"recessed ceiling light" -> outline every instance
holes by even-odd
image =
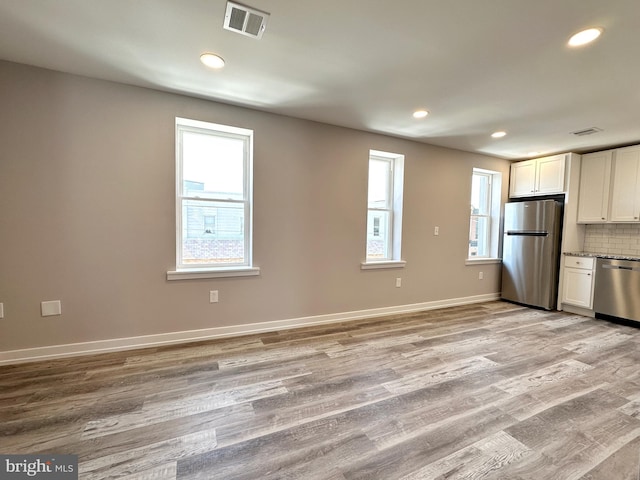
[[[413,113],[413,117],[417,119],[425,118],[429,113],[425,110],[418,110]]]
[[[573,35],[568,41],[568,45],[572,47],[581,46],[589,43],[593,41],[599,37],[602,33],[603,29],[599,27],[594,27],[587,29],[583,30]]]
[[[505,136],[506,134],[506,132],[504,131],[497,131],[493,133],[492,132],[491,137],[496,138],[501,138]]]
[[[200,57],[201,62],[208,67],[215,69],[219,69],[224,67],[225,63],[224,59],[218,55],[213,53],[203,53]]]

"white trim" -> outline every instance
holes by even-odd
[[[498,264],[502,262],[503,261],[499,258],[469,258],[465,260],[465,265],[472,265],[493,264]]]
[[[587,317],[595,318],[595,311],[576,306],[566,304],[562,303],[559,310]]]
[[[500,238],[499,232],[500,228],[501,207],[502,173],[497,171],[483,169],[474,167],[472,170],[472,182],[471,191],[473,194],[473,177],[477,174],[484,175],[489,177],[489,210],[488,215],[478,215],[470,214],[470,221],[469,228],[471,228],[471,219],[474,217],[488,218],[488,238],[484,240],[488,242],[490,258],[495,259],[498,257]],[[486,262],[489,263],[499,263],[497,262]],[[466,260],[472,260],[470,257]],[[488,257],[480,257],[487,259]]]
[[[205,340],[274,331],[325,324],[336,323],[367,318],[407,313],[497,300],[501,297],[499,293],[488,294],[403,305],[306,317],[233,326],[184,331],[125,338],[31,348],[0,352],[0,365],[28,362],[82,355],[102,353]]]
[[[376,157],[380,157],[383,159],[390,160],[394,160],[400,157],[404,157],[404,155],[400,154],[383,151],[371,149],[369,151],[370,158],[372,156]]]
[[[206,131],[215,130],[241,136],[248,136],[253,134],[253,130],[239,127],[237,127],[209,122],[190,119],[180,117],[176,117],[176,125],[180,125],[188,127],[201,129]]]
[[[401,251],[402,243],[403,203],[404,187],[404,155],[376,150],[369,150],[369,168],[368,177],[371,173],[371,161],[383,161],[388,163],[389,167],[389,179],[387,204],[384,208],[372,207],[367,202],[367,222],[366,239],[368,244],[369,232],[369,220],[371,212],[386,212],[388,216],[387,223],[385,244],[386,243],[385,261],[394,262],[401,262],[402,255]],[[377,261],[373,259],[363,262],[363,264],[373,263]],[[367,193],[367,200],[370,194]],[[385,268],[383,267],[373,267],[376,268]]]
[[[184,226],[183,209],[186,202],[193,200],[213,204],[218,202],[240,204],[244,204],[244,216],[243,231],[244,253],[243,263],[228,263],[221,266],[220,270],[236,267],[252,268],[253,192],[253,130],[176,117],[175,133],[176,159],[176,191],[176,271],[189,270],[189,265],[184,263],[183,254],[183,230]],[[185,132],[218,137],[230,138],[241,141],[243,145],[243,186],[242,199],[236,200],[221,197],[209,196],[202,198],[185,195],[183,174],[184,160],[183,140]],[[210,264],[200,263],[196,265],[201,269],[218,269],[218,264]],[[201,276],[197,278],[212,278]]]
[[[361,270],[376,269],[400,268],[404,268],[406,265],[406,261],[380,261],[376,262],[373,261],[369,262],[361,262]]]
[[[182,280],[210,278],[237,277],[246,276],[256,276],[260,275],[260,268],[256,267],[239,267],[235,268],[229,267],[218,269],[197,269],[183,270],[167,271],[167,280],[171,281],[178,280]]]

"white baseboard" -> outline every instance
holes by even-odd
[[[595,318],[595,313],[593,310],[587,309],[580,307],[569,305],[563,303],[562,306],[562,310],[571,313],[584,316],[589,317]]]
[[[380,316],[408,313],[496,300],[500,298],[500,293],[489,294],[397,306],[377,308],[357,311],[345,312],[234,326],[212,328],[96,341],[22,349],[0,352],[0,365],[19,363],[83,355],[118,351],[213,339],[318,325],[342,322]]]

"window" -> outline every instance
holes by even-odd
[[[204,218],[204,233],[207,234],[215,234],[216,232],[216,216],[214,215],[205,215]]]
[[[367,257],[367,261],[384,260],[392,259],[391,247],[392,243],[392,231],[388,228],[393,220],[393,160],[389,158],[370,156],[369,163],[368,194]]]
[[[401,250],[403,186],[404,157],[400,155],[372,150],[369,157],[368,190],[368,204],[366,246],[366,261],[362,266],[366,268],[376,265],[393,266],[401,266],[405,264],[401,260]]]
[[[497,257],[501,182],[501,174],[497,172],[474,168],[472,176],[468,254],[468,259],[488,259]]]
[[[251,241],[252,207],[252,152],[253,134],[251,130],[185,119],[176,118],[176,218],[177,224],[176,247],[176,272],[169,272],[169,278],[189,278],[179,274],[185,271],[196,271],[225,272],[257,270],[252,268],[252,245]]]

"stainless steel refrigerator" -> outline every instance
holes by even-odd
[[[512,202],[505,204],[502,279],[502,299],[551,310],[556,308],[559,265],[561,217],[561,204],[553,200]]]

